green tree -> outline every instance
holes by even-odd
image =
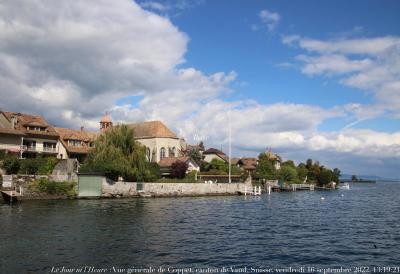
[[[191,149],[190,151],[189,149],[187,156],[188,156],[192,159],[198,164],[200,164],[202,160],[202,157],[200,153],[197,149]]]
[[[7,174],[16,174],[19,172],[20,166],[20,160],[15,156],[8,156],[3,160],[2,167],[3,168],[4,168]]]
[[[333,171],[329,169],[323,168],[320,172],[318,178],[319,185],[323,185],[322,186],[330,183],[331,182],[332,182],[333,175],[334,175]]]
[[[351,177],[351,181],[355,182],[359,181],[358,177],[356,175],[352,175]]]
[[[225,162],[225,161],[217,159],[213,158],[209,164],[210,164],[210,169],[219,170],[219,171],[228,172],[228,163]]]
[[[313,165],[313,160],[311,159],[307,159],[306,164],[306,168],[310,171]]]
[[[332,180],[337,183],[341,182],[340,181],[341,172],[338,168],[334,168],[333,172],[333,176]]]
[[[295,168],[290,165],[285,165],[283,166],[282,166],[279,172],[279,178],[284,181],[293,183],[297,181],[297,173],[296,168]]]
[[[289,166],[295,168],[295,164],[294,161],[290,160],[284,162],[280,165],[283,166]]]
[[[299,181],[304,182],[304,179],[305,181],[307,174],[308,176],[308,171],[305,164],[304,163],[300,163],[297,167],[297,174]]]
[[[98,138],[95,143],[95,147],[91,149],[81,171],[97,171],[104,172],[112,179],[117,180],[120,175],[127,181],[147,181],[152,174],[150,173],[149,164],[146,160],[145,147],[134,140],[133,129],[129,128],[125,125],[122,125],[112,128]]]
[[[274,180],[278,179],[278,173],[272,161],[267,157],[265,153],[261,153],[258,158],[258,164],[255,171],[255,177],[257,178],[270,180]]]

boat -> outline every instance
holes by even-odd
[[[350,184],[348,183],[344,183],[343,185],[338,188],[342,189],[350,189]]]

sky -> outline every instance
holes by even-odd
[[[233,156],[255,156],[269,148],[281,155],[284,160],[292,159],[297,163],[311,157],[332,168],[337,167],[344,173],[382,176],[389,178],[400,178],[400,18],[400,1],[293,1],[197,0],[153,1],[149,0],[87,1],[16,0],[0,1],[0,109],[43,115],[52,125],[97,130],[101,116],[108,112],[115,123],[123,123],[160,120],[191,144],[203,141],[207,147],[221,148],[227,152],[229,124],[231,129]]]

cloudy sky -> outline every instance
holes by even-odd
[[[89,1],[15,0],[0,2],[0,107],[7,110],[41,114],[54,125],[78,128],[82,125],[97,130],[100,117],[108,110],[115,122],[134,122],[148,120],[161,120],[192,144],[204,139],[207,146],[227,148],[228,125],[231,124],[234,156],[254,156],[269,147],[286,158],[299,162],[311,157],[330,167],[339,167],[342,172],[400,178],[400,27],[400,1],[251,1],[237,0],[153,1],[105,0]]]

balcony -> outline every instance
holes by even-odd
[[[34,146],[22,145],[21,148],[22,151],[36,152],[38,151],[36,147],[37,146]]]
[[[31,146],[23,145],[22,147],[21,145],[21,150],[25,152],[35,152],[52,153],[58,153],[56,147],[47,147],[39,148],[35,146]]]
[[[57,153],[56,147],[43,147],[43,152],[50,153]]]

